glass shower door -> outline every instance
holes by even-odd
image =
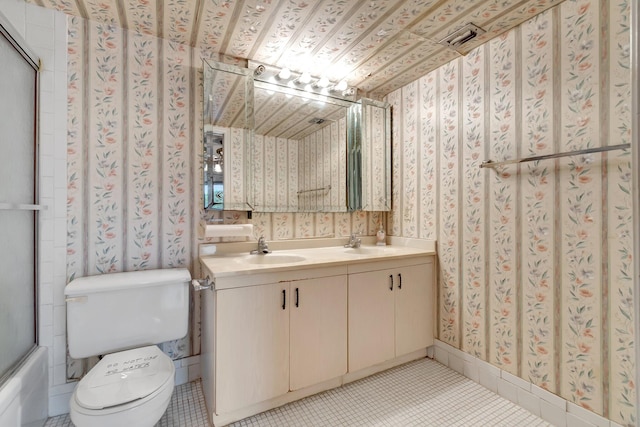
[[[36,345],[36,267],[37,263],[36,234],[38,204],[36,186],[36,160],[37,156],[36,127],[37,95],[38,75],[36,61],[18,45],[9,32],[0,22],[0,129],[0,379],[5,378]]]

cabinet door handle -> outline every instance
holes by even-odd
[[[285,310],[286,308],[286,290],[282,290],[283,299],[282,302],[282,309]]]
[[[393,275],[389,275],[390,279],[390,290],[393,291],[394,284],[393,283]]]
[[[399,284],[398,288],[401,289],[402,287],[402,278],[400,273],[398,273],[399,280]]]
[[[298,307],[299,307],[299,288],[296,288],[295,291],[295,306]]]

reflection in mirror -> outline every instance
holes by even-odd
[[[261,212],[346,212],[346,148],[348,107],[354,103],[333,98],[313,94],[291,88],[256,81],[254,90],[255,104],[255,131],[252,155],[252,168],[254,173],[253,198],[252,203],[255,210]]]
[[[244,167],[247,157],[246,153],[252,125],[251,101],[253,88],[249,71],[227,64],[204,60],[203,73],[204,104],[203,109],[204,133],[203,137],[204,203],[205,210],[247,210],[246,183],[250,182],[250,168]]]
[[[223,151],[224,133],[218,129],[218,133],[211,124],[206,124],[204,130],[204,203],[205,209],[222,210],[224,207],[223,167],[224,163]]]

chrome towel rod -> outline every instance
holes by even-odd
[[[507,160],[498,162],[494,162],[490,160],[483,161],[479,167],[482,168],[493,168],[500,166],[542,160],[564,157],[578,155],[625,149],[630,148],[630,144],[624,144],[585,149],[567,152],[536,156],[520,159]]]

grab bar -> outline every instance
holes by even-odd
[[[493,168],[500,166],[542,160],[564,157],[578,155],[602,152],[625,149],[630,148],[630,143],[624,144],[584,149],[567,152],[544,155],[536,156],[520,159],[515,159],[496,162],[489,160],[483,161],[479,167],[482,168]]]

